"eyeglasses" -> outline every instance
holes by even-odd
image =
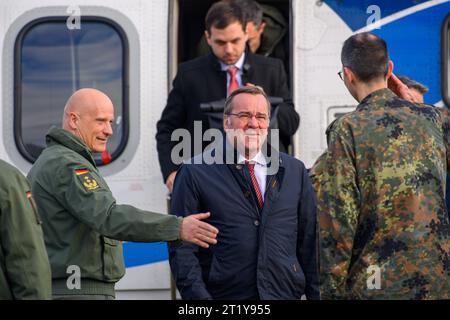
[[[337,73],[342,81],[344,81],[343,75],[343,71],[340,71]]]
[[[255,115],[249,112],[242,112],[238,113],[229,113],[226,115],[237,116],[241,122],[248,123],[254,116],[258,122],[262,124],[266,124],[268,120],[268,115],[263,113],[258,113]]]

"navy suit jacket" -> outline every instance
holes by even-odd
[[[279,158],[280,167],[276,174],[267,176],[267,184],[263,209],[259,211],[255,194],[252,189],[248,170],[244,165],[228,164],[185,164],[180,168],[175,180],[171,210],[174,215],[183,216],[187,213],[211,212],[211,217],[206,221],[219,229],[218,243],[205,250],[193,244],[170,245],[169,252],[171,268],[179,290],[183,299],[300,299],[304,293],[310,299],[319,299],[316,205],[314,193],[306,170],[302,162],[281,152]]]

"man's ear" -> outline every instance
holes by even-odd
[[[263,21],[260,25],[259,29],[258,30],[260,33],[261,34],[264,32],[266,25],[265,21],[264,23]]]
[[[213,45],[211,43],[210,35],[208,31],[206,29],[204,32],[205,36],[205,38],[209,46]]]
[[[230,128],[230,121],[228,116],[226,115],[224,115],[223,120],[223,126],[225,130]]]
[[[74,112],[70,112],[69,115],[69,126],[70,128],[75,130],[77,127],[78,115]]]
[[[245,28],[243,33],[244,35],[243,39],[246,43],[248,40],[248,33],[246,29]]]
[[[388,65],[388,71],[386,79],[389,79],[391,76],[393,72],[394,64],[392,60],[389,60]]]
[[[351,69],[347,67],[343,67],[343,71],[345,75],[345,79],[346,77],[347,79],[350,83],[354,83],[356,78],[355,74],[353,73]]]

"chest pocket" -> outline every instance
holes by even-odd
[[[123,255],[123,250],[121,241],[116,240],[112,239],[102,236],[103,252],[102,251],[103,261],[103,274],[105,279],[115,281],[119,280],[125,273],[125,269]]]

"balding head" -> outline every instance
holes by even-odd
[[[112,130],[111,125],[114,118],[114,110],[113,105],[109,97],[99,90],[90,88],[84,88],[75,92],[68,100],[64,109],[63,124],[63,129],[73,134],[81,139],[92,152],[103,152],[106,148],[106,144],[108,137],[112,135]]]
[[[72,94],[72,96],[67,100],[64,111],[63,123],[63,127],[65,126],[65,122],[68,120],[67,117],[71,112],[75,112],[81,114],[86,112],[90,112],[94,109],[98,108],[99,106],[103,106],[108,104],[112,106],[112,103],[108,96],[102,92],[96,89],[90,88],[84,88],[78,90]]]

